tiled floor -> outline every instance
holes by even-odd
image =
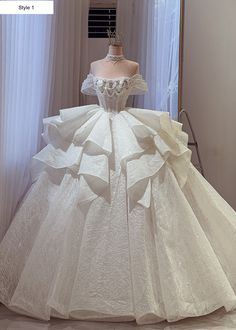
[[[49,322],[40,321],[31,318],[18,315],[10,311],[2,305],[0,305],[0,330],[46,330],[50,329],[57,330],[121,330],[130,330],[134,329],[139,330],[205,330],[212,329],[219,330],[236,329],[236,311],[227,313],[225,313],[223,308],[208,315],[196,318],[187,319],[172,323],[163,322],[158,324],[152,325],[138,326],[135,322],[123,323],[116,323],[94,322],[74,321],[53,319]]]

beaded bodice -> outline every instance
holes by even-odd
[[[98,77],[90,73],[89,73],[83,83],[82,82],[81,92],[88,95],[97,95],[99,101],[99,105],[103,107],[105,110],[113,112],[118,112],[124,109],[129,95],[136,95],[145,93],[147,90],[147,84],[140,74],[136,74],[131,77],[119,77],[111,79],[109,78]]]

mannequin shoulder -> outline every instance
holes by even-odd
[[[126,60],[127,64],[128,64],[134,67],[138,68],[139,67],[139,63],[131,60],[126,59],[128,60]]]
[[[136,62],[131,60],[126,59],[125,61],[121,61],[120,68],[125,74],[132,75],[139,73],[139,63]],[[104,58],[99,60],[97,60],[90,63],[90,71],[93,75],[96,72],[101,70],[101,68],[104,68],[104,64],[108,65]]]
[[[98,60],[97,60],[90,63],[90,70],[93,74],[95,71],[95,69],[102,65],[104,62],[104,60],[102,59]]]
[[[131,60],[126,60],[126,64],[129,68],[132,75],[133,74],[139,73],[139,63]]]

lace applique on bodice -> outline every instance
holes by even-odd
[[[83,83],[82,82],[81,92],[88,95],[97,95],[99,101],[99,105],[103,107],[105,110],[113,112],[119,112],[124,109],[129,95],[137,95],[145,93],[148,90],[146,81],[142,77],[140,74],[136,74],[131,77],[119,77],[111,79],[112,78],[106,78],[95,76],[91,73],[89,73]]]

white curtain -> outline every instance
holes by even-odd
[[[49,16],[41,16],[1,15],[1,35],[0,44],[1,54],[1,61],[0,65],[1,69],[0,90],[1,94],[0,107],[0,132],[1,136],[0,151],[0,232],[1,239],[8,226],[18,201],[27,187],[29,182],[29,174],[28,167],[31,157],[37,150],[40,140],[40,131],[42,119],[48,108],[48,96],[47,92],[50,84],[49,55],[50,41],[52,29],[51,20]]]
[[[55,15],[0,15],[0,241],[9,226],[18,204],[30,185],[30,162],[32,157],[42,146],[41,134],[42,130],[42,119],[49,115],[58,114],[59,108],[81,104],[79,87],[83,74],[81,67],[87,72],[87,68],[82,65],[87,47],[87,27],[86,23],[89,4],[89,0],[78,1],[74,0],[56,0],[55,5]]]
[[[177,119],[178,109],[178,70],[179,48],[179,34],[180,12],[180,0],[118,0],[117,5],[118,19],[117,28],[123,36],[124,52],[126,56],[140,63],[140,71],[148,82],[149,91],[144,96],[135,98],[133,105],[139,107],[143,107],[156,110],[168,111],[173,119]]]
[[[89,70],[88,55],[88,15],[90,0],[57,0],[55,3],[55,14],[54,18],[55,36],[53,51],[53,59],[52,63],[53,67],[52,84],[52,91],[50,99],[49,114],[50,115],[58,114],[58,110],[62,108],[70,107],[85,103],[85,96],[80,93],[80,87]]]

